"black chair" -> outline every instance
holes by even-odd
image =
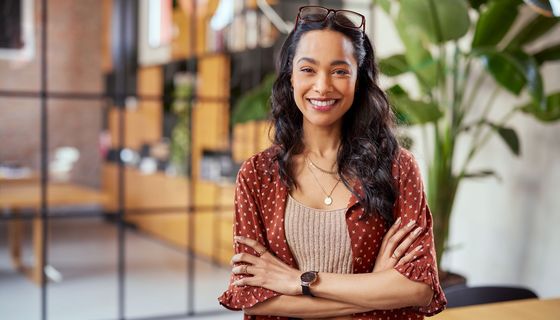
[[[499,302],[524,299],[537,298],[539,297],[532,291],[526,288],[516,287],[490,286],[469,287],[465,285],[456,285],[448,288],[444,290],[448,302],[447,307],[449,308]]]

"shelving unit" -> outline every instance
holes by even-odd
[[[240,163],[253,154],[269,146],[268,137],[264,131],[268,123],[261,121],[230,126],[231,100],[231,61],[249,52],[259,55],[273,50],[258,48],[234,52],[208,52],[206,40],[210,38],[208,27],[210,19],[218,5],[219,0],[210,0],[205,8],[198,8],[188,14],[178,6],[172,13],[173,21],[177,34],[171,42],[170,59],[168,63],[146,66],[139,66],[136,71],[136,87],[137,103],[123,111],[116,108],[110,108],[107,113],[107,128],[111,138],[111,147],[117,150],[119,146],[119,113],[124,112],[125,125],[123,147],[138,150],[144,145],[151,145],[163,139],[164,102],[170,98],[164,84],[172,75],[172,70],[187,69],[197,75],[191,113],[191,165],[190,176],[172,176],[160,171],[146,174],[134,167],[126,166],[124,173],[124,216],[127,223],[135,225],[138,229],[177,246],[191,249],[195,253],[209,258],[217,263],[228,264],[233,253],[232,237],[234,185],[233,181],[223,182],[202,180],[200,166],[204,151],[231,152],[235,162]],[[103,190],[111,196],[107,209],[111,212],[118,210],[118,163],[105,162],[103,166]],[[110,37],[110,23],[111,7],[108,0],[104,0],[105,26],[102,37],[104,45],[104,70],[110,74],[112,68]],[[250,11],[256,12],[256,1],[249,1],[236,14],[236,18]],[[256,86],[263,71],[262,65],[254,65],[247,68],[258,68],[252,84]]]

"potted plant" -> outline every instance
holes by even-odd
[[[433,216],[436,252],[439,264],[445,251],[448,237],[450,218],[459,185],[464,179],[485,177],[494,175],[493,170],[475,170],[469,165],[492,135],[496,134],[504,141],[515,156],[520,156],[519,138],[515,130],[508,125],[508,120],[515,114],[524,113],[543,122],[552,122],[560,119],[560,92],[544,95],[541,68],[549,61],[560,59],[560,40],[536,52],[527,50],[527,45],[549,32],[558,22],[558,18],[534,14],[521,28],[515,29],[511,26],[520,18],[521,0],[423,0],[380,0],[376,3],[389,15],[405,48],[405,52],[380,60],[379,65],[382,73],[396,82],[388,91],[390,100],[396,111],[399,122],[406,125],[418,125],[433,132],[433,140],[429,143],[433,150],[427,160],[426,186],[429,205]],[[494,100],[501,90],[517,96],[526,91],[531,101],[520,101],[518,106],[502,106]],[[474,98],[486,94],[480,87],[486,77],[493,79],[494,86],[481,113],[473,106]],[[419,93],[414,97],[404,89],[399,75],[412,74],[418,85]],[[459,159],[455,152],[458,138],[469,135],[471,143],[464,159]],[[489,116],[489,111],[494,107],[508,108],[506,115],[497,121]]]
[[[233,134],[232,153],[234,161],[240,162],[246,159],[255,153],[265,148],[270,145],[268,130],[270,126],[269,118],[270,108],[269,99],[273,84],[276,78],[274,74],[268,74],[257,86],[246,92],[241,95],[235,104],[232,111],[231,120],[233,128]]]
[[[171,132],[170,163],[173,167],[176,174],[185,176],[189,176],[190,165],[189,161],[191,134],[189,125],[191,114],[191,98],[193,93],[195,78],[192,73],[184,72],[179,72],[174,75],[173,82],[174,86],[173,91],[173,100],[171,104],[171,110],[176,119]]]

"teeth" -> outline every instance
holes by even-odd
[[[317,106],[326,107],[324,106],[329,106],[335,103],[336,100],[332,99],[333,100],[322,101],[310,99],[310,102],[315,105]]]

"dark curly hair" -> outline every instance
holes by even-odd
[[[330,15],[324,22],[301,22],[290,32],[281,49],[277,67],[278,76],[273,86],[271,98],[272,110],[271,115],[274,128],[274,144],[279,147],[275,159],[279,165],[279,173],[284,184],[288,187],[296,185],[292,170],[292,157],[304,151],[303,139],[303,116],[296,105],[291,88],[292,64],[297,46],[302,36],[308,31],[328,29],[339,32],[346,36],[353,44],[355,58],[358,64],[358,74],[355,95],[352,106],[343,116],[341,132],[341,146],[337,154],[338,174],[344,184],[359,200],[365,209],[365,213],[362,217],[372,216],[377,212],[389,223],[393,222],[393,207],[398,193],[392,177],[392,165],[398,151],[399,145],[393,132],[395,125],[394,116],[385,93],[377,85],[377,70],[373,47],[367,35],[360,30],[341,26],[334,21],[334,15]],[[364,197],[356,194],[346,177],[358,178],[364,192]],[[342,15],[335,19],[345,19]]]

